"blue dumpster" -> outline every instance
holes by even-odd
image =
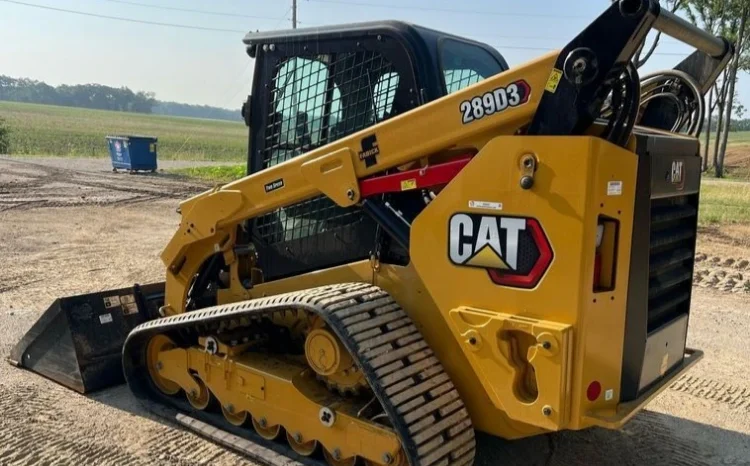
[[[120,169],[127,170],[133,173],[137,171],[148,171],[155,172],[157,168],[157,138],[145,136],[107,136],[106,138],[114,172]]]

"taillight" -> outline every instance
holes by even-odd
[[[600,292],[611,291],[615,289],[615,273],[617,258],[617,248],[619,224],[618,220],[603,216],[599,216],[597,225],[595,251],[593,282],[593,292]]]
[[[602,390],[602,385],[598,381],[594,381],[589,384],[586,392],[588,400],[592,402],[598,399],[601,394]]]
[[[602,257],[601,248],[602,242],[604,235],[604,225],[600,223],[597,225],[596,246],[595,258],[594,271],[594,280],[593,282],[596,290],[601,282],[601,273]]]

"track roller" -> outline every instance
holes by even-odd
[[[197,377],[193,376],[193,378],[200,389],[189,392],[186,392],[186,397],[191,406],[198,410],[205,410],[211,403],[212,399],[212,395],[206,386],[204,382]]]
[[[233,425],[238,427],[242,426],[246,423],[248,418],[248,414],[246,411],[236,412],[232,404],[228,405],[222,405],[221,410],[224,417],[229,423]]]
[[[348,458],[341,458],[341,453],[337,449],[331,452],[324,448],[323,451],[324,457],[327,463],[332,466],[354,466],[357,462],[357,457],[355,456]]]
[[[389,456],[384,456],[381,463],[376,463],[369,460],[364,460],[363,462],[364,466],[382,466],[383,463],[389,466],[409,466],[406,457],[402,450],[395,459]]]
[[[257,419],[253,416],[252,423],[254,428],[259,435],[263,438],[267,440],[276,440],[281,433],[281,425],[268,426],[267,422],[265,418]]]
[[[292,434],[287,431],[286,437],[289,444],[294,451],[302,456],[310,456],[314,454],[318,447],[318,443],[316,440],[312,440],[306,441],[300,433]]]

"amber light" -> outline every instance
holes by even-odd
[[[601,394],[602,390],[601,384],[597,381],[593,381],[595,382],[591,382],[587,389],[587,399],[592,402],[599,398]]]

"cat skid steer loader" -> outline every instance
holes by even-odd
[[[733,47],[661,9],[655,0],[618,0],[561,50],[510,69],[499,53],[486,45],[401,22],[382,22],[247,35],[245,42],[255,65],[253,92],[243,110],[249,133],[248,176],[180,203],[181,225],[164,250],[166,282],[59,299],[12,351],[11,361],[84,393],[126,381],[145,406],[259,461],[341,465],[469,465],[475,460],[475,429],[508,439],[595,426],[618,429],[666,386],[700,359],[701,351],[686,348],[701,172],[698,139],[705,111],[703,97],[733,55]],[[632,60],[650,30],[659,30],[697,49],[673,69],[640,78]]]

